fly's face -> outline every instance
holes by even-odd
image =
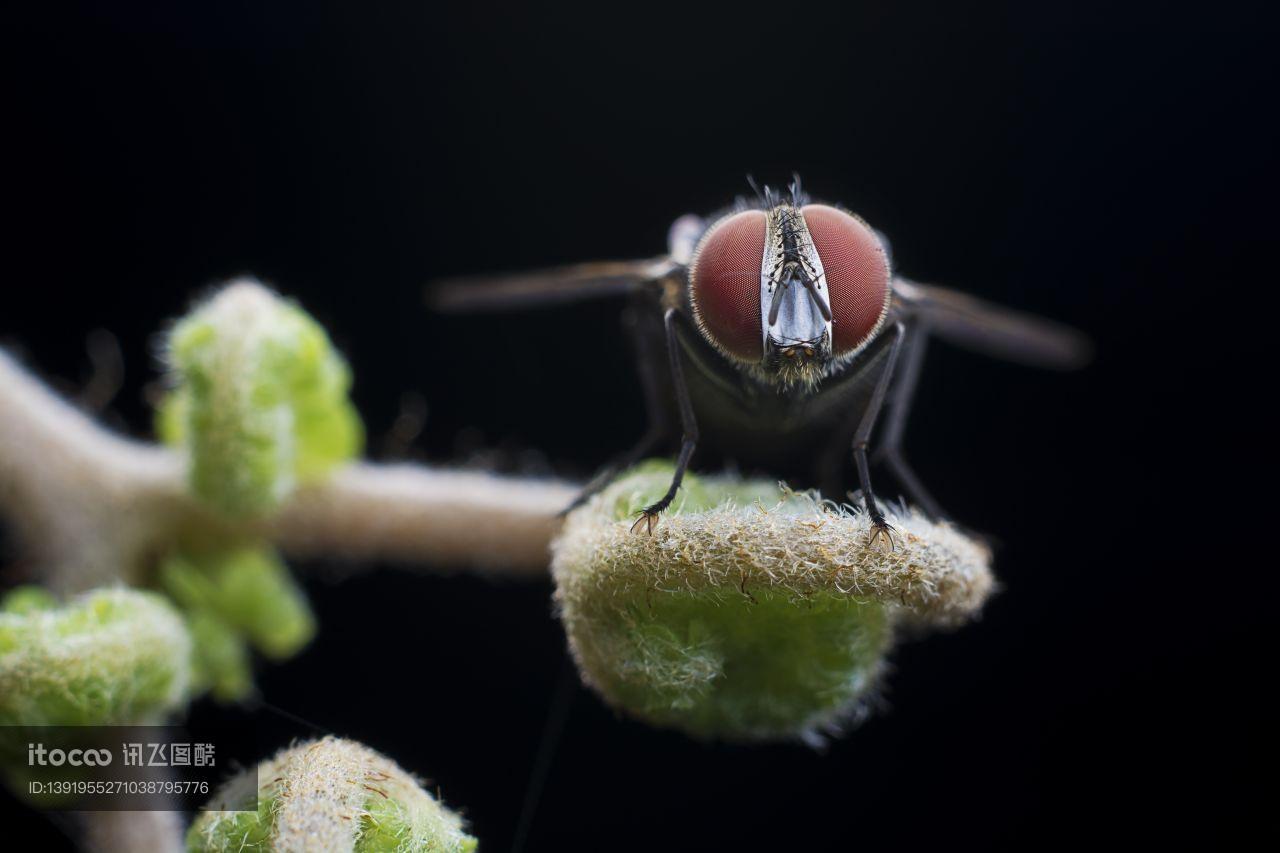
[[[700,330],[710,343],[748,372],[779,389],[813,389],[832,368],[853,357],[873,339],[886,318],[891,294],[888,258],[878,237],[863,221],[844,211],[827,205],[775,203],[766,210],[746,210],[730,214],[714,223],[699,240],[689,274],[690,301]]]

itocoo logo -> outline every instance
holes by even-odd
[[[28,766],[61,766],[65,764],[73,766],[106,766],[112,763],[112,755],[109,749],[78,749],[64,750],[56,748],[49,750],[42,744],[34,744],[28,743]]]

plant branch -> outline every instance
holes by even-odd
[[[418,465],[357,463],[339,470],[322,482],[301,488],[279,513],[263,521],[234,523],[214,515],[188,494],[185,460],[179,452],[113,434],[56,395],[8,355],[0,351],[0,508],[49,586],[67,593],[119,580],[136,581],[135,573],[185,529],[261,533],[295,556],[336,556],[363,561],[384,560],[443,568],[460,566],[510,575],[542,576],[547,570],[549,542],[560,525],[555,514],[572,499],[576,487],[564,482],[435,469]]]

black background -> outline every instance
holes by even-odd
[[[793,4],[702,14],[683,4],[509,10],[486,4],[379,3],[332,13],[237,2],[155,9],[132,3],[61,8],[12,24],[5,104],[7,245],[0,301],[0,339],[46,377],[71,389],[86,378],[85,334],[104,327],[120,337],[129,380],[111,415],[144,435],[157,332],[212,283],[250,271],[304,302],[351,358],[374,457],[406,391],[424,395],[430,417],[411,454],[439,464],[473,460],[582,477],[642,431],[640,396],[611,303],[462,320],[429,316],[421,289],[433,276],[662,252],[667,224],[684,211],[711,211],[745,190],[746,173],[777,183],[798,169],[812,193],[848,205],[890,236],[901,271],[1071,322],[1092,334],[1099,352],[1089,370],[1061,376],[995,363],[939,345],[931,350],[907,447],[918,471],[959,519],[1004,541],[996,567],[1005,587],[979,623],[896,651],[885,710],[822,754],[803,748],[705,746],[619,718],[578,689],[528,833],[527,850],[978,848],[1063,841],[1214,841],[1248,836],[1260,814],[1263,716],[1264,579],[1276,569],[1246,476],[1258,476],[1264,425],[1254,403],[1275,388],[1251,369],[1262,360],[1275,241],[1274,32],[1223,7],[1175,21],[1168,11],[1095,12],[1043,3],[936,11],[902,6],[837,14]],[[468,817],[485,850],[510,849],[564,653],[546,585],[381,570],[338,582],[302,565],[323,631],[299,659],[261,670],[263,698],[319,728],[363,740],[433,781]],[[64,844],[58,827],[5,799],[5,832],[34,832],[34,848]],[[315,731],[263,708],[250,716],[279,743]],[[232,713],[202,702],[195,720]]]

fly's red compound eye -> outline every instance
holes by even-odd
[[[717,223],[703,239],[695,257],[690,275],[692,300],[703,327],[716,342],[734,357],[749,361],[759,361],[763,356],[760,292],[760,282],[767,228],[767,216],[763,211],[753,210],[731,215]]]
[[[866,224],[848,213],[825,205],[808,205],[802,208],[802,213],[822,264],[828,288],[832,318],[833,352],[838,355],[852,351],[862,345],[877,326],[885,310],[890,284],[888,261],[880,240]]]

